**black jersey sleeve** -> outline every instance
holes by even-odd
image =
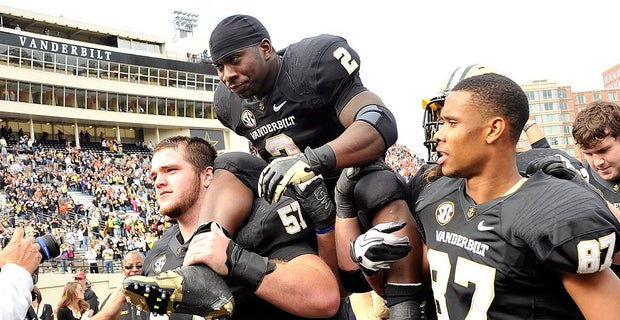
[[[524,242],[533,250],[537,257],[550,267],[574,273],[593,273],[607,267],[611,264],[613,255],[619,248],[618,229],[620,225],[601,197],[570,182],[539,173],[532,177],[528,183],[531,191],[526,194],[522,202],[522,207],[517,210],[523,214],[515,219],[513,234]]]
[[[228,89],[224,85],[220,83],[217,87],[215,91],[214,98],[214,107],[217,119],[222,123],[225,127],[233,129],[231,110],[231,99],[235,99],[234,98]]]
[[[286,80],[299,92],[313,92],[319,95],[323,102],[333,104],[339,114],[350,99],[360,92],[367,90],[363,85],[359,76],[360,58],[356,51],[350,47],[345,39],[337,36],[323,34],[318,36],[305,39],[288,47],[284,53],[286,62],[284,66],[286,70],[283,74],[293,78]]]

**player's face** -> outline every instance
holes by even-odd
[[[154,154],[152,159],[151,178],[155,184],[157,200],[162,214],[171,218],[177,218],[190,209],[197,202],[201,188],[200,177],[195,171],[192,165],[185,160],[183,156],[183,151],[172,148],[167,148],[159,151]]]
[[[583,149],[582,150],[586,160],[591,168],[605,180],[610,181],[616,181],[620,179],[620,143],[619,139],[610,136],[609,135],[591,148]]]
[[[435,139],[437,142],[437,151],[441,156],[437,162],[440,165],[443,175],[451,177],[461,177],[468,178],[474,175],[482,163],[483,157],[481,156],[485,143],[484,128],[482,119],[477,107],[470,102],[470,93],[463,91],[453,91],[446,100],[441,112],[441,120],[444,122],[435,135]]]
[[[258,46],[253,46],[235,52],[218,60],[215,64],[218,74],[219,79],[224,83],[229,90],[244,99],[254,96],[260,96],[264,95],[263,88],[265,84],[266,74],[266,64],[260,49]]]

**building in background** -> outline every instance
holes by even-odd
[[[211,140],[218,150],[235,150],[248,151],[248,142],[222,126],[213,112],[213,96],[218,80],[216,71],[209,61],[207,51],[197,49],[185,27],[184,39],[171,50],[165,39],[97,26],[8,7],[0,6],[0,119],[4,132],[12,131],[14,139],[19,131],[45,144],[71,145],[82,149],[101,148],[101,140],[113,140],[125,149],[157,142],[172,135],[197,135]]]
[[[570,86],[561,86],[556,83],[544,80],[534,81],[528,84],[521,84],[529,100],[530,112],[547,138],[552,147],[560,149],[577,158],[583,160],[583,155],[575,144],[572,135],[572,124],[578,112],[582,110],[590,102],[600,100],[617,101],[620,94],[620,64],[619,64],[603,72],[603,76],[605,88],[600,90],[573,92]],[[530,148],[524,133],[519,143],[519,148]]]

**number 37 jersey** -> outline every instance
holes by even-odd
[[[564,288],[558,270],[574,273],[594,273],[610,267],[614,253],[619,247],[618,222],[599,196],[571,182],[538,173],[531,177],[514,193],[477,205],[465,194],[465,179],[442,178],[432,183],[420,196],[415,206],[416,217],[428,250],[427,256],[431,271],[433,293],[439,319],[582,319],[583,315]]]

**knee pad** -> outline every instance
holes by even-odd
[[[370,173],[361,178],[355,186],[354,193],[355,204],[360,212],[360,216],[364,215],[371,221],[375,214],[380,209],[386,204],[398,199],[406,199],[405,194],[405,182],[394,172],[386,170],[381,170]]]

